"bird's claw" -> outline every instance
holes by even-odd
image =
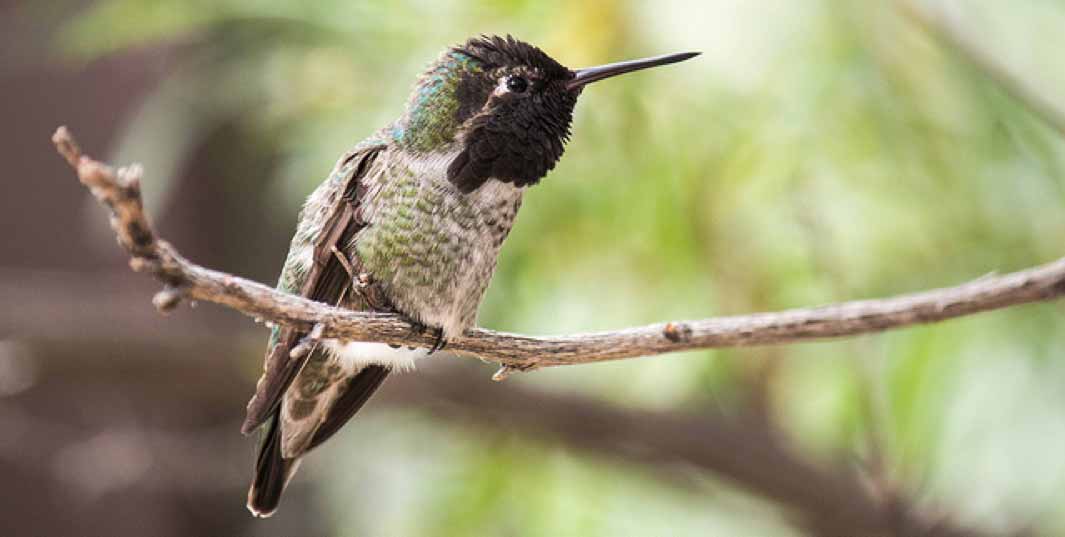
[[[447,344],[447,341],[444,336],[443,330],[444,329],[440,328],[435,329],[436,335],[436,340],[434,344],[430,349],[427,355],[431,355],[438,351],[442,350]]]
[[[442,328],[431,328],[421,322],[410,320],[410,322],[413,328],[412,331],[418,335],[423,335],[427,331],[432,330],[436,338],[434,343],[426,355],[431,355],[438,351],[442,350],[446,346],[447,342]]]

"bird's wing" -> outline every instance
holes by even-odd
[[[287,290],[317,301],[336,305],[351,284],[351,275],[335,254],[334,249],[349,244],[354,236],[366,223],[356,214],[364,193],[361,180],[384,145],[360,145],[339,162],[330,180],[344,181],[344,189],[332,207],[313,247],[313,260],[300,281]],[[295,358],[290,357],[291,349],[299,343],[306,333],[291,327],[276,327],[272,332],[264,364],[264,372],[257,385],[255,394],[248,404],[246,418],[242,426],[242,432],[247,435],[264,423],[279,406],[282,396],[300,371],[314,352]],[[290,257],[300,252],[290,251]]]

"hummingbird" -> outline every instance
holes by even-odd
[[[333,436],[364,404],[392,372],[412,369],[415,360],[439,350],[451,339],[475,325],[478,308],[494,272],[500,249],[511,229],[526,189],[540,182],[562,157],[577,100],[585,85],[617,75],[687,60],[700,53],[679,53],[579,69],[568,69],[537,47],[514,38],[482,35],[445,50],[418,78],[401,117],[343,154],[325,181],[305,201],[279,280],[277,289],[352,310],[396,313],[406,318],[420,331],[431,330],[437,343],[430,349],[401,348],[384,344],[320,340],[295,327],[272,327],[262,376],[248,405],[242,433],[261,431],[253,479],[246,505],[255,517],[268,517],[276,511],[283,491],[303,456]]]

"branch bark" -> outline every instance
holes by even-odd
[[[1065,295],[1065,258],[1044,265],[1004,275],[988,276],[957,286],[881,299],[854,301],[813,308],[802,308],[776,312],[661,323],[615,331],[552,337],[534,337],[475,328],[449,341],[448,350],[454,353],[474,356],[503,365],[500,378],[510,371],[647,356],[687,350],[791,343],[872,333],[919,324],[930,323],[1021,304],[1055,299]],[[182,299],[202,300],[230,307],[254,318],[311,330],[320,325],[323,338],[380,342],[429,348],[436,342],[430,333],[419,334],[410,323],[398,315],[348,311],[275,290],[262,284],[199,266],[183,258],[171,245],[157,237],[143,209],[140,192],[141,169],[138,165],[116,169],[82,154],[69,131],[61,126],[52,137],[58,151],[74,167],[80,180],[111,213],[111,224],[121,245],[129,252],[133,270],[148,272],[165,285],[152,301],[161,312],[175,308]]]

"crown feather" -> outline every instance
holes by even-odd
[[[500,67],[516,66],[523,65],[532,67],[540,71],[549,78],[567,78],[573,74],[570,70],[549,56],[538,47],[519,40],[508,34],[504,37],[492,35],[483,35],[470,39],[462,45],[453,48],[453,51],[465,54],[477,60],[489,69]]]

